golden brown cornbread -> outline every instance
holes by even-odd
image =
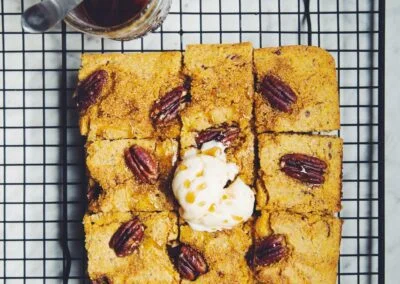
[[[244,44],[200,45],[189,45],[186,50],[184,57],[184,73],[192,79],[191,85],[192,103],[182,113],[183,131],[201,130],[225,122],[235,122],[248,124],[252,117],[253,82],[252,67],[252,47],[250,43],[242,43]]]
[[[254,62],[258,85],[266,75],[274,75],[290,86],[297,96],[297,101],[293,105],[291,113],[286,113],[273,108],[265,98],[263,98],[260,92],[256,92],[255,99],[255,111],[256,129],[257,133],[261,133],[269,131],[280,132],[303,132],[336,130],[340,128],[339,100],[335,66],[334,58],[327,52],[321,48],[310,46],[286,46],[274,48],[265,48],[254,50]]]
[[[148,211],[171,210],[174,208],[174,200],[170,184],[170,179],[177,156],[178,146],[176,141],[172,139],[168,139],[162,142],[151,139],[127,139],[111,141],[103,140],[87,144],[87,155],[86,162],[89,175],[95,182],[99,184],[101,191],[97,200],[90,203],[89,211],[96,212],[123,211]],[[124,150],[133,145],[137,145],[145,149],[155,157],[158,162],[158,166],[160,174],[158,179],[155,184],[142,183],[125,163]]]
[[[105,275],[114,283],[191,283],[180,278],[167,253],[167,244],[178,239],[177,215],[171,212],[176,206],[171,188],[171,179],[178,153],[178,143],[173,138],[180,139],[180,155],[190,147],[196,146],[195,139],[200,131],[223,123],[240,125],[240,136],[226,149],[228,161],[238,164],[240,177],[249,185],[253,185],[255,172],[253,123],[253,102],[255,117],[256,133],[269,132],[303,132],[338,129],[340,125],[338,95],[334,60],[326,51],[316,47],[294,46],[258,49],[253,52],[251,43],[214,45],[189,45],[185,54],[183,72],[180,52],[171,52],[140,54],[86,54],[82,56],[82,68],[78,76],[81,82],[96,70],[102,69],[108,71],[109,79],[102,91],[98,102],[81,114],[80,125],[81,133],[87,137],[87,164],[90,186],[100,188],[100,192],[89,204],[89,212],[98,214],[85,216],[84,223],[88,256],[88,272],[91,279],[97,279]],[[342,139],[334,137],[311,135],[269,133],[258,135],[258,150],[260,166],[257,179],[257,209],[263,210],[255,225],[252,220],[233,229],[213,233],[194,231],[186,224],[180,224],[179,241],[195,248],[203,255],[210,269],[194,282],[203,283],[335,283],[340,239],[341,221],[335,217],[318,215],[340,211],[341,182]],[[151,107],[155,101],[177,86],[183,86],[183,74],[191,77],[191,101],[180,113],[180,118],[166,127],[154,128],[149,117]],[[286,153],[302,153],[318,157],[328,164],[324,185],[319,186],[306,185],[284,174],[279,167],[279,158]],[[270,266],[249,268],[245,258],[253,242],[252,236],[261,239],[273,233],[285,235],[290,251],[289,258]],[[253,66],[259,83],[266,74],[272,74],[289,84],[298,97],[291,114],[274,110],[259,92],[254,94]],[[117,257],[108,244],[111,237],[121,224],[133,218],[138,215],[145,226],[145,239],[136,252],[126,257]],[[124,151],[134,144],[143,147],[158,160],[160,172],[159,180],[153,185],[140,182],[126,165]]]
[[[255,273],[257,280],[261,283],[278,283],[287,284],[291,283],[306,284],[332,284],[336,283],[336,276],[338,263],[342,221],[340,219],[330,216],[323,216],[311,214],[304,214],[290,213],[286,211],[276,211],[272,212],[262,211],[261,216],[257,219],[255,227],[255,237],[259,240],[264,238],[273,234],[284,234],[290,252],[286,258],[276,263],[266,266],[255,266]]]
[[[239,164],[241,176],[247,184],[252,184],[254,176],[253,172],[254,152],[254,136],[251,131],[252,109],[254,91],[253,87],[252,60],[252,46],[249,42],[240,44],[204,45],[189,45],[184,56],[184,73],[192,79],[191,86],[192,101],[181,113],[182,126],[181,137],[181,147],[183,152],[189,147],[195,145],[194,139],[198,132],[213,126],[217,126],[223,123],[238,124],[241,130],[241,135],[237,144],[228,151],[228,160]]]
[[[310,212],[317,211],[336,212],[340,210],[341,192],[342,160],[342,139],[337,137],[329,136],[289,134],[262,134],[258,136],[258,150],[260,162],[260,167],[256,184],[257,190],[257,206],[259,209],[282,210],[290,209],[297,212]],[[279,161],[282,156],[291,153],[297,153],[309,155],[320,159],[326,162],[328,167],[324,175],[325,181],[322,185],[316,186],[312,186],[288,176],[280,170],[280,166]]]
[[[171,212],[151,213],[139,213],[103,213],[84,217],[84,228],[86,236],[86,247],[88,254],[88,270],[89,278],[94,280],[106,275],[114,284],[125,283],[179,283],[179,276],[172,263],[167,252],[167,244],[177,239],[178,232],[177,219],[176,214]],[[137,249],[130,255],[123,257],[117,257],[113,249],[109,248],[109,241],[121,224],[132,219],[134,216],[138,216],[140,220],[145,226],[144,235],[144,239]]]
[[[178,119],[167,126],[154,128],[150,118],[150,110],[155,101],[176,87],[183,85],[183,78],[181,74],[181,52],[159,52],[157,53],[113,54],[82,54],[82,67],[79,72],[79,80],[82,81],[95,71],[102,69],[108,72],[109,78],[101,93],[99,101],[81,115],[80,124],[80,130],[82,135],[86,136],[89,141],[100,139],[145,138],[163,137],[174,138],[178,136],[180,131],[180,124]]]
[[[252,243],[250,222],[237,226],[230,230],[219,231],[211,233],[207,232],[194,231],[187,225],[180,225],[180,242],[190,245],[199,251],[203,256],[207,262],[209,271],[205,274],[198,277],[195,283],[224,283],[228,284],[235,283],[253,283],[253,279],[251,271],[246,262],[245,256]],[[190,281],[183,279],[181,283],[192,283]]]

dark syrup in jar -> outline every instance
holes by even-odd
[[[119,25],[124,23],[138,15],[147,5],[150,0],[84,0],[83,5],[82,5],[87,15],[91,21],[95,24],[99,26],[108,27]]]

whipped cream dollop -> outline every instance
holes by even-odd
[[[255,196],[253,192],[237,175],[239,170],[236,164],[227,162],[225,151],[225,147],[221,142],[211,141],[204,144],[200,150],[194,148],[190,149],[184,154],[182,162],[178,166],[172,184],[173,192],[181,207],[181,216],[194,230],[211,232],[225,229],[229,229],[250,218],[253,212]]]

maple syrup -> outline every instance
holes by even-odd
[[[162,24],[170,9],[172,0],[84,0],[80,5],[69,13],[64,19],[67,24],[73,28],[84,33],[105,38],[117,40],[129,40],[141,37],[146,34],[157,29]]]
[[[89,19],[96,25],[106,27],[110,27],[120,25],[134,18],[140,14],[144,10],[148,4],[149,0],[84,0],[83,5],[82,5]]]

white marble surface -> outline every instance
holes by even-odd
[[[400,226],[397,220],[400,215],[400,190],[396,178],[399,174],[400,168],[399,126],[400,118],[400,98],[398,91],[400,41],[398,35],[400,4],[398,0],[387,0],[386,87],[386,214],[386,283],[397,283],[400,276],[398,265],[400,254]],[[59,72],[40,72],[43,65],[47,68],[56,70],[61,67],[60,53],[45,53],[31,53],[25,57],[25,67],[37,71],[25,72],[25,81],[22,80],[22,72],[7,72],[5,81],[0,83],[8,89],[25,87],[39,90],[25,93],[25,106],[40,107],[42,99],[41,88],[46,89],[46,106],[59,106],[60,94],[50,89],[60,87]],[[7,112],[7,122],[16,128],[14,132],[21,137],[18,127],[24,123],[34,127],[59,125],[59,121],[54,121],[57,114],[56,110],[47,110],[43,116],[32,110],[22,112],[22,92],[7,92],[6,105],[18,108]],[[67,50],[74,50],[67,53],[67,65],[70,69],[68,86],[75,87],[76,70],[79,66],[79,59],[81,44],[87,49],[100,50],[102,42],[97,39],[71,34],[67,38]],[[17,203],[27,199],[33,202],[42,202],[45,196],[46,202],[59,201],[59,189],[48,186],[42,191],[19,187],[5,193],[6,201]],[[44,173],[40,167],[37,172],[31,167],[26,173],[20,170],[7,172],[7,182],[26,180],[34,182],[56,182],[60,180],[56,167],[47,166]],[[24,227],[16,224],[7,228],[7,236],[19,236],[57,238],[58,226],[41,228],[28,225]],[[55,35],[46,35],[43,42],[41,35],[25,35],[25,47],[32,50],[41,50],[43,44],[48,49],[61,49],[61,38]],[[59,135],[51,129],[45,130],[44,136],[39,129],[31,128],[24,132],[26,142],[36,144],[44,143],[55,144],[59,143]],[[40,258],[43,247],[39,246],[22,245],[18,242],[12,242],[7,249],[7,258],[12,255],[16,257],[29,256]],[[41,163],[42,151],[50,151],[45,158],[47,163],[56,163],[58,159],[51,160],[51,150],[57,155],[57,148],[27,148],[25,154],[28,163]],[[160,49],[159,33],[145,37],[144,42],[134,41],[124,44],[126,49],[138,49],[142,48]],[[22,69],[22,52],[9,53],[4,65],[8,68]],[[18,221],[26,217],[21,205],[7,206],[7,219]],[[164,49],[180,49],[180,39],[178,34],[164,34]],[[250,14],[243,18],[242,28],[250,30],[258,30],[258,17]],[[183,24],[186,30],[199,30],[199,17],[186,15],[183,19]],[[225,15],[222,19],[224,29],[238,30],[238,17]],[[219,25],[215,22],[219,16],[208,15],[203,22],[203,29],[214,31],[219,29]],[[20,50],[23,43],[19,37],[11,34],[6,42],[6,48]],[[21,149],[12,148],[12,152],[7,152],[7,162],[18,164],[22,161]],[[44,208],[43,213],[48,218],[59,218],[59,204],[52,204]],[[179,18],[175,15],[170,15],[164,25],[164,31],[176,31]],[[277,19],[267,15],[262,16],[264,30],[276,30]],[[356,271],[357,265],[353,258],[343,258],[341,263],[342,271]],[[352,239],[342,241],[342,253],[356,253],[356,245]],[[27,218],[33,218],[30,214],[36,215],[39,221],[42,217],[40,204],[32,204],[27,210]],[[262,46],[277,45],[279,38],[275,35],[263,34],[262,39]],[[50,250],[44,253],[45,257],[60,256],[58,244],[54,242],[45,246]],[[356,216],[354,202],[346,202],[342,212],[344,217]],[[341,67],[355,66],[355,57],[342,52]],[[354,103],[355,91],[342,89],[342,103]],[[5,27],[10,31],[19,32],[19,19],[9,17]],[[186,33],[183,37],[184,45],[200,41],[197,33]],[[283,25],[286,30],[295,28],[297,24],[297,15],[293,18],[284,18]],[[354,123],[354,110],[344,109],[342,115],[345,123]],[[336,37],[321,37],[321,45],[334,49]],[[351,179],[356,171],[356,165],[350,163],[345,165],[345,178]],[[352,85],[355,79],[351,72],[343,72],[341,84]],[[348,219],[345,223],[344,232],[349,235],[355,235],[355,223]],[[202,36],[203,42],[216,42],[220,39],[218,33],[207,33]],[[105,49],[118,51],[122,48],[120,42],[104,41]],[[189,12],[196,10],[195,0],[183,0],[183,10]],[[282,38],[282,44],[297,44],[297,35],[286,34]],[[225,11],[237,11],[236,1],[224,0],[223,4]],[[9,268],[11,275],[21,275],[21,266],[15,260]],[[211,0],[203,0],[204,11],[214,11],[217,1]],[[249,0],[247,6],[241,8],[251,12],[257,11],[259,1]],[[53,269],[56,276],[61,267],[55,262],[46,262],[48,275]],[[282,9],[288,11],[297,11],[291,3],[297,4],[297,0],[285,0]],[[238,33],[227,33],[222,36],[222,41],[239,41]],[[355,198],[354,191],[350,184],[345,184],[344,198]],[[252,40],[257,48],[259,34],[243,34],[243,40]],[[351,26],[354,19],[349,15],[344,15],[341,22],[344,28]],[[322,6],[328,10],[334,10],[336,1],[321,0]],[[11,12],[19,12],[19,1],[9,0],[1,0],[14,7]],[[40,275],[41,269],[28,265],[26,269],[28,274]],[[345,159],[354,160],[354,149],[349,147],[345,149]],[[264,11],[277,11],[276,0],[264,6]],[[354,138],[354,133],[345,130],[341,132],[347,142]],[[354,7],[355,0],[340,0],[342,6]],[[355,48],[353,41],[342,41],[342,48]],[[77,201],[80,195],[73,192],[80,188],[70,188],[71,198]],[[7,143],[17,143],[15,136],[7,135]],[[323,17],[322,25],[325,29],[329,24],[329,17]],[[355,283],[353,278],[344,278],[342,283]],[[79,214],[70,209],[71,218],[79,218]],[[69,177],[80,177],[72,168]],[[25,0],[26,5],[38,1],[34,0]],[[361,207],[361,214],[365,214],[367,208]],[[366,25],[366,20],[361,18],[361,26]],[[365,230],[365,223],[360,224],[361,231]],[[360,5],[365,9],[364,0],[360,0]],[[0,221],[4,212],[0,207]],[[175,0],[173,10],[178,10]],[[24,190],[29,191],[29,195],[24,196]],[[361,119],[365,119],[365,113],[361,113]],[[363,190],[359,197],[365,197]],[[0,201],[3,197],[3,192],[0,192]],[[0,234],[4,228],[0,225]],[[0,245],[0,254],[4,251]],[[3,268],[0,264],[0,276]],[[301,37],[305,44],[305,36]]]
[[[400,259],[400,188],[399,184],[400,162],[400,130],[399,126],[400,120],[400,96],[399,92],[400,40],[399,36],[400,18],[400,1],[396,0],[387,0],[386,35],[386,94],[385,98],[386,102],[385,117],[386,123],[385,148],[385,160],[386,180],[385,197],[386,201],[385,205],[386,246],[386,283],[399,283],[400,275],[399,263]]]

